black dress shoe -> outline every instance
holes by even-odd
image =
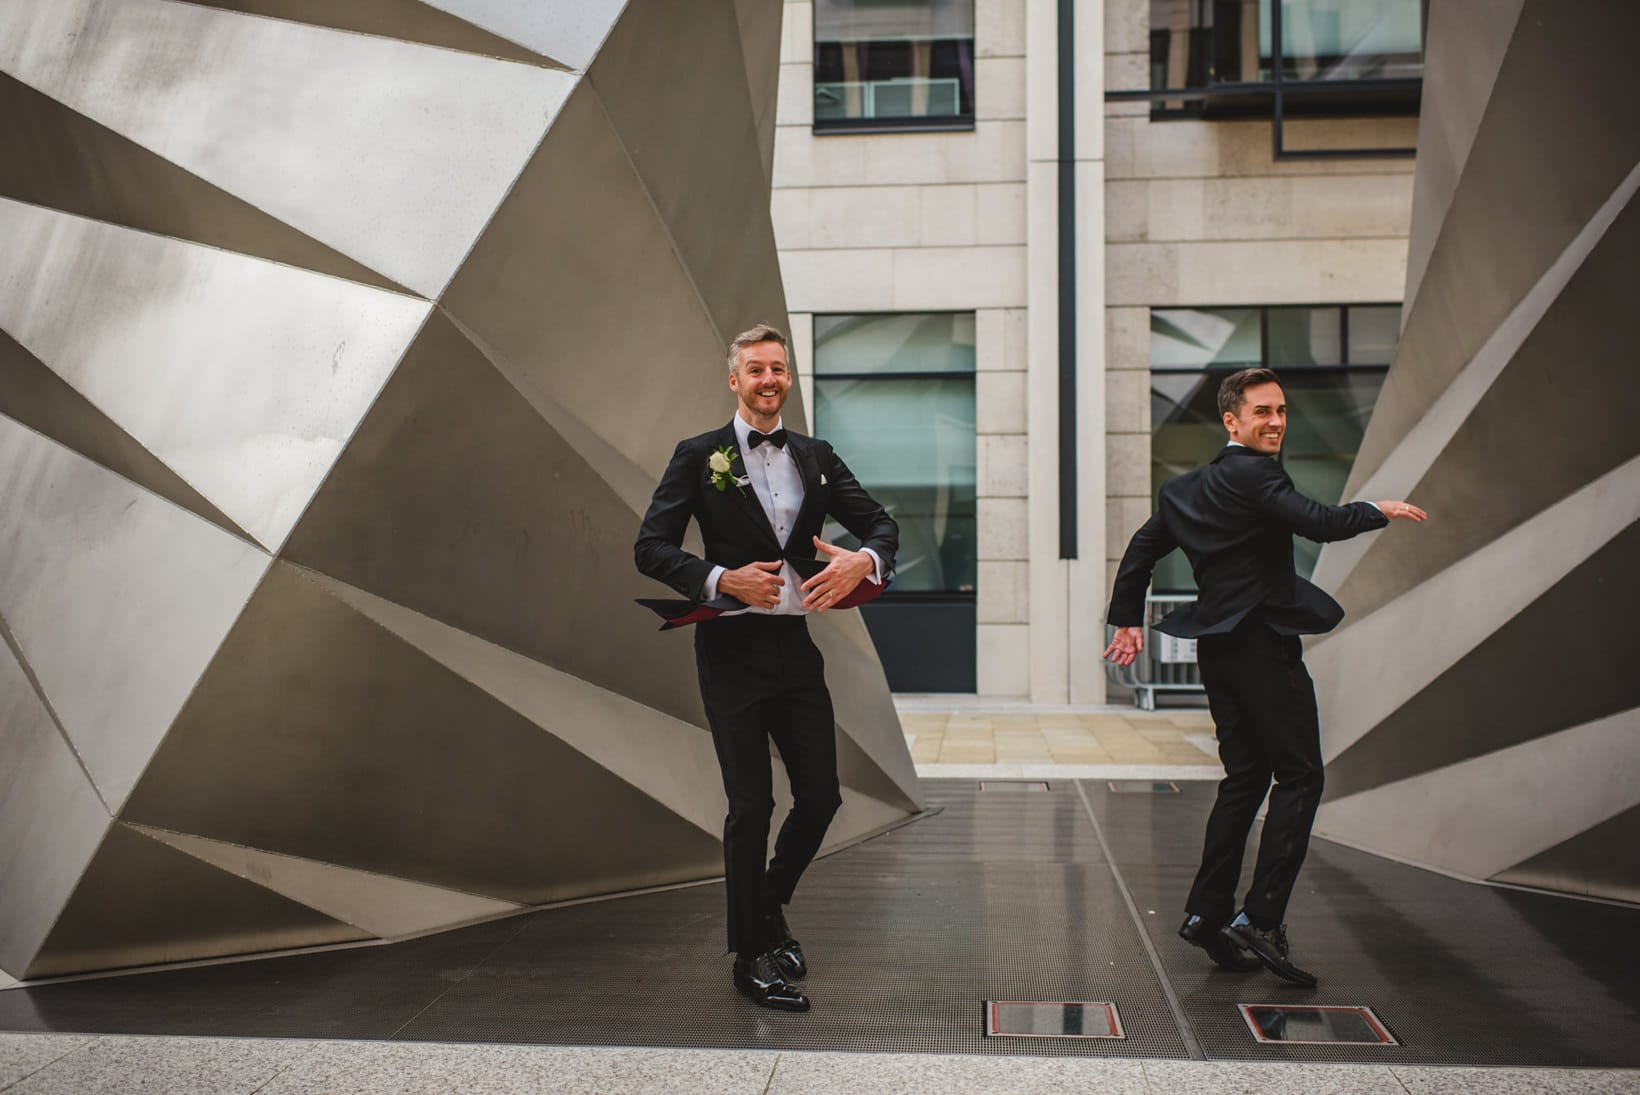
[[[1307,987],[1315,987],[1318,983],[1317,977],[1295,965],[1290,958],[1290,951],[1284,925],[1275,929],[1261,930],[1252,925],[1243,913],[1223,929],[1224,935],[1252,952],[1266,968],[1287,981]]]
[[[805,956],[799,943],[793,936],[781,909],[767,914],[768,937],[774,941],[772,951],[785,977],[794,980],[803,978],[808,971]]]
[[[1214,963],[1225,969],[1237,972],[1249,972],[1257,969],[1263,964],[1259,957],[1224,934],[1219,925],[1215,925],[1196,915],[1188,915],[1177,933],[1187,942],[1204,950]]]
[[[736,957],[733,969],[733,982],[738,991],[760,1006],[772,1009],[806,1013],[810,1007],[810,999],[785,979],[772,951],[751,959]]]

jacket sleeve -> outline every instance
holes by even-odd
[[[682,549],[681,545],[691,517],[697,455],[689,449],[687,442],[680,442],[654,493],[634,547],[635,564],[641,573],[664,583],[691,600],[700,600],[705,583],[713,569],[713,565]]]
[[[1364,501],[1334,506],[1318,502],[1300,493],[1283,467],[1272,459],[1245,462],[1254,469],[1257,477],[1250,490],[1251,501],[1256,509],[1298,535],[1322,543],[1342,540],[1385,527],[1389,521],[1376,507]]]
[[[898,525],[885,508],[867,493],[850,470],[829,444],[824,444],[824,466],[831,488],[827,513],[861,541],[862,548],[870,548],[881,561],[884,580],[892,575],[898,547]]]
[[[1134,534],[1122,558],[1114,583],[1112,598],[1107,610],[1106,623],[1119,627],[1135,627],[1144,625],[1144,601],[1156,563],[1178,546],[1158,511]]]

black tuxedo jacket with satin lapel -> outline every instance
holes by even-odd
[[[815,570],[813,537],[820,535],[827,515],[832,517],[880,557],[884,580],[891,574],[898,545],[898,524],[863,488],[827,442],[788,431],[787,447],[795,459],[806,493],[787,542],[781,545],[750,484],[741,489],[731,484],[721,492],[713,485],[707,458],[724,445],[734,453],[731,477],[744,477],[745,471],[732,421],[718,429],[680,442],[656,489],[635,545],[635,562],[641,572],[666,584],[690,600],[700,602],[705,582],[716,564],[732,570],[756,561],[791,560],[800,574]],[[706,560],[683,550],[681,544],[691,517],[701,526]]]
[[[1319,542],[1343,540],[1388,525],[1388,518],[1366,501],[1331,507],[1300,494],[1278,460],[1242,446],[1227,445],[1210,464],[1166,482],[1160,491],[1158,511],[1134,534],[1117,572],[1106,622],[1116,626],[1141,626],[1144,620],[1144,600],[1156,561],[1177,547],[1185,552],[1198,582],[1198,600],[1159,623],[1158,630],[1186,638],[1229,632],[1254,608],[1261,606],[1272,629],[1285,634],[1323,633],[1336,627],[1344,610],[1329,595],[1295,574],[1292,538],[1295,534]]]

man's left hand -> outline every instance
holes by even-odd
[[[805,595],[803,609],[813,612],[824,611],[847,597],[861,581],[874,573],[875,564],[872,556],[862,551],[853,551],[824,542],[817,535],[813,540],[816,549],[830,557],[830,561],[824,569],[803,583],[801,588]]]

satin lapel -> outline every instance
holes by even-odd
[[[731,484],[726,491],[742,514],[749,520],[762,537],[779,546],[775,532],[749,483],[742,489]],[[740,451],[732,421],[722,429],[714,443],[714,447],[728,446],[735,453],[731,472],[737,479],[747,475],[743,455]]]
[[[820,483],[821,473],[816,445],[813,439],[799,435],[788,434],[788,447],[792,453],[800,473],[804,488],[804,501],[794,522],[792,536],[797,536],[800,530],[813,527],[817,536],[823,521],[823,509],[824,494]],[[816,511],[820,511],[820,517],[816,517]]]

